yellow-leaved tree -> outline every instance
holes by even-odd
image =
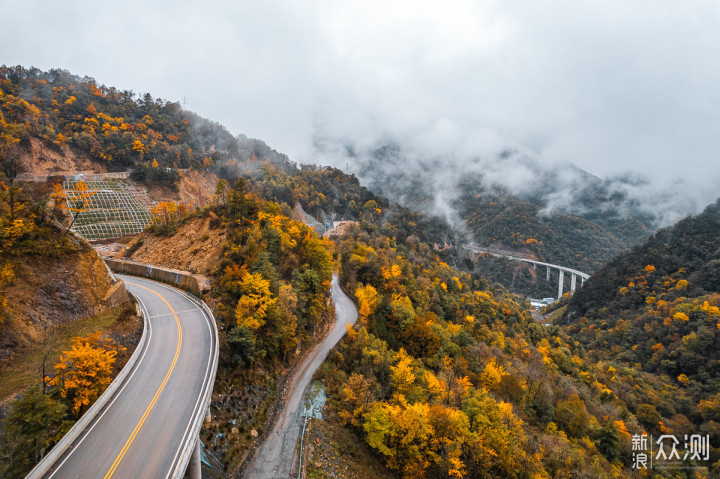
[[[184,203],[171,201],[161,201],[151,210],[152,220],[152,224],[161,228],[162,229],[170,226],[179,220],[188,213],[190,207]]]
[[[67,234],[72,227],[79,214],[89,211],[89,208],[92,202],[92,198],[97,192],[88,191],[86,183],[81,180],[76,183],[74,190],[67,197],[66,204],[72,216],[70,224],[64,233]]]
[[[422,476],[429,463],[427,456],[429,439],[433,436],[434,431],[429,419],[429,405],[422,402],[411,404],[401,399],[398,404],[386,403],[375,403],[369,412],[364,415],[365,422],[363,426],[368,444],[385,456],[389,468],[403,473],[404,476]]]
[[[238,302],[235,313],[238,326],[245,326],[253,332],[265,324],[265,319],[269,308],[275,304],[278,298],[274,298],[270,290],[270,282],[263,278],[262,274],[254,274],[246,273],[238,283],[239,289],[242,295]]]
[[[405,395],[409,393],[415,380],[415,376],[412,364],[413,358],[407,355],[406,351],[402,348],[396,353],[395,358],[398,362],[395,366],[390,366],[392,381],[399,393]]]
[[[355,295],[359,302],[359,315],[361,320],[365,319],[370,315],[374,313],[379,303],[379,300],[377,290],[371,285],[364,286],[363,284],[360,284],[355,291]]]
[[[48,385],[58,385],[61,389],[61,396],[69,402],[76,417],[80,416],[84,408],[92,404],[112,381],[112,373],[117,353],[117,346],[112,340],[103,337],[102,332],[98,331],[87,336],[73,338],[71,349],[63,352],[59,361],[55,366],[56,376],[48,381]]]

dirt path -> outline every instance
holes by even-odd
[[[352,301],[340,288],[337,274],[333,278],[331,291],[336,311],[336,323],[329,335],[309,353],[298,368],[289,386],[285,403],[270,434],[254,455],[251,462],[245,470],[243,477],[250,479],[260,478],[264,479],[289,478],[293,466],[296,447],[302,424],[302,401],[305,390],[310,383],[314,373],[324,360],[328,353],[344,335],[348,324],[354,324],[357,318],[357,311]]]

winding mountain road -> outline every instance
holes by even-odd
[[[178,290],[157,282],[130,276],[118,275],[139,301],[146,316],[146,340],[135,364],[110,398],[73,442],[37,477],[52,478],[146,478],[159,479],[182,476],[185,472],[182,457],[192,436],[198,432],[191,427],[204,417],[207,404],[201,404],[213,385],[216,365],[214,361],[217,339],[212,319],[199,304]]]
[[[339,341],[347,331],[346,327],[355,323],[357,319],[357,311],[353,302],[340,288],[337,274],[333,277],[331,292],[336,312],[336,322],[330,334],[307,355],[299,366],[290,383],[285,403],[270,434],[259,448],[245,470],[243,477],[250,479],[259,478],[277,478],[288,479],[293,466],[296,448],[302,425],[302,400],[306,389],[310,383],[315,372],[325,359],[328,353]]]

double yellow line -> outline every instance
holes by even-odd
[[[138,433],[152,410],[164,388],[170,376],[173,371],[178,359],[182,342],[182,330],[178,315],[166,299],[162,295],[151,289],[135,283],[127,282],[127,283],[149,291],[156,295],[168,306],[174,317],[178,330],[178,340],[173,360],[163,380],[151,401],[120,452],[103,479],[108,479],[112,477],[127,451],[132,444]]]

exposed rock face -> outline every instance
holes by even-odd
[[[355,221],[339,221],[335,227],[327,231],[323,236],[326,238],[331,238],[348,234],[353,227],[359,226],[359,223]]]
[[[95,251],[87,249],[68,253],[58,257],[36,256],[28,256],[15,267],[15,279],[8,287],[5,295],[8,300],[9,317],[3,334],[0,338],[0,355],[9,355],[17,348],[31,344],[40,339],[51,327],[76,319],[96,315],[105,309],[127,301],[127,296],[123,287],[114,283],[105,265]]]
[[[194,218],[181,226],[172,236],[164,236],[144,234],[136,238],[114,257],[118,259],[126,257],[135,261],[181,270],[204,275],[210,274],[216,267],[218,260],[223,256],[227,231],[225,227],[214,228],[210,226],[212,218]]]

